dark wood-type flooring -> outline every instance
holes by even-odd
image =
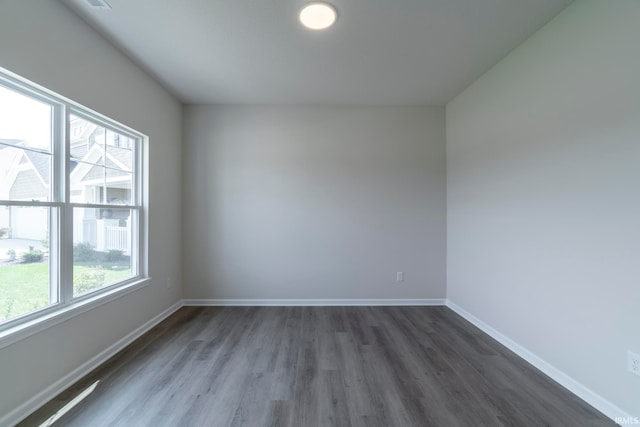
[[[420,426],[468,427],[483,426],[611,426],[615,424],[447,308],[435,307],[190,307],[183,308],[25,420],[20,426],[38,426],[89,387],[99,381],[91,393],[59,419],[53,426],[234,426],[339,427]]]

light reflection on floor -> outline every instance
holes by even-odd
[[[93,392],[97,385],[99,384],[100,380],[98,380],[80,393],[76,397],[61,408],[54,414],[45,421],[38,427],[46,427],[51,426],[59,419]]]

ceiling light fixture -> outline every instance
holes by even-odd
[[[335,23],[337,16],[337,12],[334,6],[325,2],[313,2],[308,4],[300,11],[299,18],[302,24],[307,28],[313,30],[322,30],[330,27]]]

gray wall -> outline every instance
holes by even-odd
[[[182,290],[177,285],[167,289],[164,285],[168,276],[173,277],[175,283],[180,283],[181,272],[180,259],[180,177],[181,105],[155,82],[57,1],[45,0],[2,1],[0,16],[0,66],[21,75],[144,133],[150,137],[150,275],[154,278],[149,286],[0,350],[0,417],[97,354],[180,299]]]
[[[448,298],[548,362],[634,416],[640,416],[640,378],[625,371],[627,349],[640,353],[640,24],[640,2],[633,0],[599,1],[577,1],[455,99],[447,107],[448,213]]]
[[[185,221],[183,247],[186,298],[310,299],[445,298],[445,164],[444,109],[423,107],[317,107],[187,106],[184,115],[185,143],[183,160]],[[405,282],[396,284],[396,271],[405,271]]]

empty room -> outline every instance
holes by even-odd
[[[192,426],[305,427],[640,426],[640,1],[636,0],[182,0],[1,0],[0,5],[0,426]]]

